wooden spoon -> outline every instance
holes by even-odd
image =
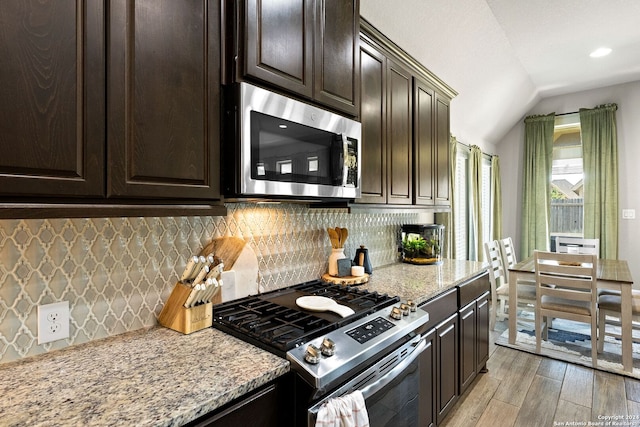
[[[348,229],[346,228],[342,228],[341,231],[341,247],[343,247],[347,239],[348,235]]]

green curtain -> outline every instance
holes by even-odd
[[[600,257],[608,259],[618,259],[618,154],[617,149],[616,104],[607,104],[591,109],[579,109],[583,152],[584,190],[584,238],[600,238]]]
[[[491,180],[492,222],[492,240],[502,239],[502,208],[501,183],[499,157],[495,155],[491,157]]]
[[[482,261],[484,258],[483,243],[484,241],[482,233],[483,228],[481,199],[482,193],[482,150],[477,146],[474,145],[470,147],[469,168],[469,172],[468,176],[469,182],[470,217],[469,232],[469,260],[476,261]]]
[[[555,113],[546,115],[525,117],[525,136],[523,168],[522,216],[521,229],[521,247],[520,260],[532,255],[534,250],[550,250],[550,227],[549,223],[550,211],[550,186],[551,178]]]
[[[451,208],[449,212],[435,213],[435,219],[436,223],[441,224],[445,226],[444,239],[445,243],[443,253],[444,258],[455,259],[456,257],[454,240],[455,232],[455,223],[454,219],[455,205],[455,183],[457,159],[457,140],[454,135],[450,135],[449,154],[450,171],[449,176],[450,193],[449,197]]]

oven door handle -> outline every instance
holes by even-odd
[[[391,382],[401,372],[418,358],[427,345],[425,338],[421,337],[412,344],[415,348],[409,356],[379,379],[360,390],[365,400],[372,396]]]

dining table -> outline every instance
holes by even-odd
[[[632,290],[633,280],[626,260],[598,259],[597,274],[597,289],[619,290],[621,295],[621,328],[623,369],[629,372],[633,371],[632,346]],[[521,261],[509,268],[510,277],[509,282],[514,284],[521,280],[535,280],[535,268],[533,255]],[[517,316],[509,316],[509,343],[515,346],[517,333]],[[509,286],[509,307],[518,307],[517,286]]]

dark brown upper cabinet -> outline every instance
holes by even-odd
[[[107,191],[109,197],[172,199],[216,199],[220,197],[219,155],[220,151],[220,27],[219,3],[212,0],[190,1],[162,0],[110,1],[108,24],[107,84],[108,146]]]
[[[388,58],[379,50],[370,45],[367,40],[363,40],[360,47],[361,53],[360,65],[361,69],[361,111],[360,115],[362,126],[361,188],[362,194],[357,203],[412,204],[412,74],[408,69]]]
[[[105,122],[104,107],[105,99],[104,14],[103,3],[98,1],[84,2],[67,1],[27,2],[20,0],[6,0],[0,8],[0,115],[0,195],[6,197],[37,197],[48,196],[87,197],[104,195]]]
[[[246,0],[239,2],[235,0],[225,0],[227,18],[226,45],[226,57],[230,75],[237,81],[255,79],[272,86],[314,101],[323,106],[355,116],[358,110],[357,106],[359,85],[358,68],[359,54],[358,50],[359,34],[359,0],[284,0],[280,1]]]
[[[436,92],[435,113],[436,134],[435,149],[435,161],[436,165],[435,172],[435,205],[442,206],[450,206],[451,202],[450,187],[450,175],[451,171],[450,164],[450,98]]]
[[[220,88],[220,2],[213,0],[188,1],[158,0],[69,1],[47,0],[36,2],[6,0],[0,8],[0,132],[0,218],[92,217],[188,214],[186,215],[225,214],[214,201],[219,200]]]
[[[415,185],[415,193],[414,204],[419,205],[450,206],[450,191],[449,116],[449,99],[439,94],[430,84],[418,78],[414,78],[414,166],[413,173]]]
[[[428,206],[434,208],[446,208],[450,206],[449,125],[449,101],[456,93],[363,19],[360,46],[360,73],[361,77],[360,104],[360,116],[362,124],[362,196],[356,203],[374,204]]]
[[[435,94],[432,88],[424,82],[416,78],[414,81],[414,136],[415,140],[414,149],[414,161],[413,175],[415,179],[415,203],[421,205],[430,205],[434,204],[434,179],[436,166],[434,160],[435,141],[434,110]]]
[[[388,197],[387,202],[391,204],[412,204],[413,195],[412,190],[412,78],[410,70],[388,59],[387,64],[387,140],[388,162],[387,166],[388,188]]]
[[[380,52],[363,40],[360,45],[361,107],[360,117],[362,126],[361,181],[361,198],[356,201],[360,203],[372,203],[383,204],[387,202],[387,159],[386,130],[387,126],[386,113],[386,76],[387,72],[386,57]]]

